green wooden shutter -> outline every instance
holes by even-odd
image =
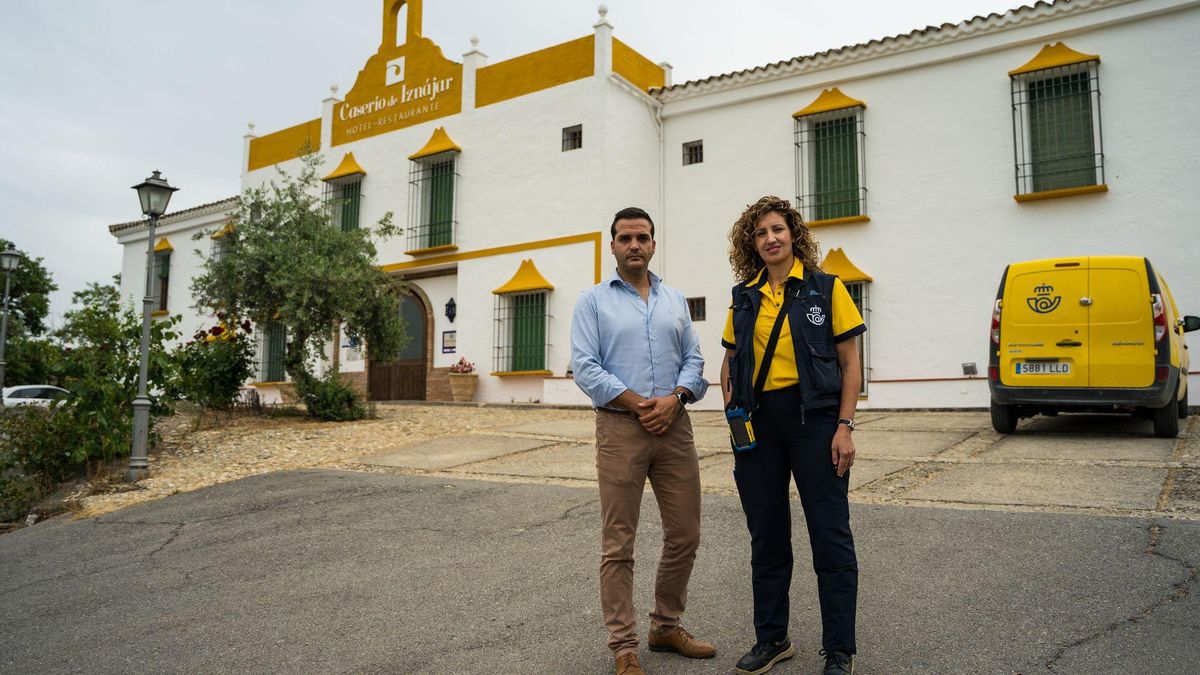
[[[430,176],[428,236],[426,247],[432,247],[452,244],[452,233],[454,194],[454,159],[436,163],[429,167]]]
[[[829,120],[813,122],[812,169],[814,176],[814,219],[822,220],[860,215],[859,198],[859,177],[856,123],[856,115]]]
[[[272,322],[267,325],[264,337],[264,355],[262,373],[262,381],[273,382],[280,382],[285,380],[284,357],[286,346],[286,327],[281,322]]]
[[[545,370],[545,331],[546,293],[514,294],[511,299],[513,312],[511,341],[513,348],[512,371],[522,371]]]
[[[1096,184],[1095,156],[1089,72],[1079,72],[1066,75],[1032,81],[1028,85],[1030,144],[1030,157],[1032,164],[1033,191],[1037,192]]]
[[[157,302],[157,310],[167,310],[167,306],[170,271],[171,251],[163,251],[155,254],[154,259],[154,289]]]
[[[340,226],[342,231],[351,231],[359,228],[359,214],[361,181],[354,181],[343,186],[341,192],[341,211]]]

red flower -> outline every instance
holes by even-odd
[[[251,331],[251,322],[247,319],[242,322],[241,327],[243,331],[247,333]]]
[[[213,326],[209,332],[214,336],[218,336],[225,332],[225,329],[221,326]]]

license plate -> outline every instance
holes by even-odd
[[[1051,375],[1070,374],[1071,370],[1070,363],[1064,362],[1017,362],[1015,365],[1017,375]]]

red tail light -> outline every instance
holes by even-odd
[[[999,381],[999,370],[997,366],[989,366],[988,371],[988,376],[990,380],[995,381]]]
[[[1156,382],[1164,382],[1168,380],[1169,370],[1168,366],[1156,366]]]
[[[996,299],[994,306],[994,310],[991,325],[991,340],[994,345],[999,346],[1000,321],[1001,313],[1001,308],[1002,300]]]
[[[1161,342],[1166,334],[1167,326],[1167,322],[1164,303],[1161,294],[1155,293],[1152,297],[1153,318],[1155,342]]]

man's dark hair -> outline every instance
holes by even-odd
[[[648,213],[644,210],[638,207],[627,207],[617,212],[610,227],[610,238],[615,239],[616,229],[615,224],[621,220],[626,220],[645,219],[650,225],[650,234],[653,239],[655,230],[653,221]]]

